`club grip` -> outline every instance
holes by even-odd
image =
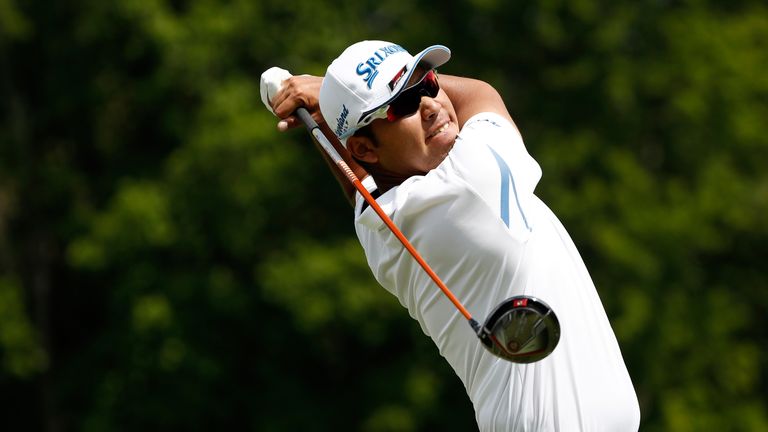
[[[310,130],[318,128],[317,124],[314,120],[309,112],[303,107],[299,107],[296,111],[296,113],[300,119],[306,126]]]

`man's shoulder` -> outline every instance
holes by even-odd
[[[490,112],[482,112],[474,115],[467,120],[462,127],[461,132],[483,129],[512,129],[516,130],[516,127],[506,118],[496,113]]]

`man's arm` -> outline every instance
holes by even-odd
[[[513,121],[499,93],[489,83],[474,79],[442,74],[439,74],[440,86],[448,95],[456,111],[460,128],[463,127],[464,123],[474,115],[483,112],[490,112],[498,114],[507,119],[514,125]]]
[[[271,105],[276,115],[281,119],[278,124],[278,129],[282,131],[302,126],[301,121],[293,114],[298,107],[303,106],[309,111],[324,133],[360,180],[369,174],[359,165],[341,144],[326,123],[319,110],[319,90],[322,83],[322,77],[301,75],[291,77],[284,80],[280,89],[271,100]],[[480,80],[440,74],[440,86],[448,95],[456,111],[460,127],[475,114],[482,112],[491,112],[496,113],[514,123],[499,93],[490,85]],[[322,148],[316,142],[315,145],[341,186],[348,201],[354,207],[355,188]]]

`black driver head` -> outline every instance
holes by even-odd
[[[484,346],[495,355],[515,363],[530,363],[538,361],[549,355],[556,347],[560,338],[560,324],[553,310],[544,302],[534,297],[528,296],[516,296],[505,300],[491,312],[478,334]]]

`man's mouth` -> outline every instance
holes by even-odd
[[[445,131],[449,126],[450,122],[446,120],[446,122],[442,124],[439,128],[426,137],[429,139]]]

